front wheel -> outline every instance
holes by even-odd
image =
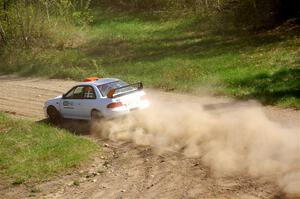
[[[61,120],[61,116],[60,114],[55,107],[51,106],[50,105],[47,109],[47,113],[49,117],[49,121],[53,124],[59,124]]]

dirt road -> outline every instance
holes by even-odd
[[[103,154],[96,157],[92,164],[78,171],[61,176],[54,177],[51,181],[45,182],[33,188],[25,185],[14,187],[0,186],[0,198],[24,198],[28,197],[49,198],[283,198],[288,197],[275,182],[262,176],[254,177],[244,174],[221,177],[213,174],[210,167],[205,166],[199,158],[189,158],[177,151],[169,151],[159,154],[155,148],[148,146],[139,146],[131,142],[103,140],[97,136],[87,135],[103,146]],[[59,80],[48,80],[36,78],[23,78],[11,76],[0,76],[0,88],[2,92],[0,99],[0,111],[38,121],[44,118],[42,110],[43,104],[46,99],[59,95],[67,91],[76,82]],[[148,90],[149,96],[158,96],[162,99],[177,101],[187,101],[204,104],[205,109],[217,110],[230,105],[235,101],[229,98],[218,98],[210,96],[192,96]],[[268,118],[282,126],[300,128],[300,112],[290,109],[282,109],[269,106],[262,108]],[[65,126],[70,129],[75,126],[74,131],[81,134],[93,134],[88,127],[88,123],[77,121],[71,121]]]

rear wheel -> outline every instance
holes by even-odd
[[[94,122],[101,121],[99,120],[103,119],[103,116],[100,111],[96,110],[92,110],[91,115],[91,121]]]
[[[47,113],[49,117],[49,121],[53,124],[59,124],[61,120],[61,116],[60,114],[55,107],[51,106],[50,105],[47,109]]]

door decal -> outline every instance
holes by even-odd
[[[74,109],[74,106],[72,101],[63,101],[63,107],[67,109]]]

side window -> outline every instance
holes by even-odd
[[[96,99],[96,96],[94,90],[91,86],[85,86],[84,89],[84,93],[83,98],[86,99]]]
[[[73,94],[73,98],[71,99],[83,99],[84,89],[84,87],[83,86],[79,86],[77,87],[76,87]]]
[[[65,99],[82,99],[84,94],[84,86],[78,86],[72,89],[65,95]]]

